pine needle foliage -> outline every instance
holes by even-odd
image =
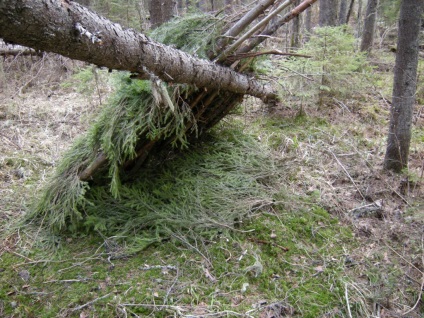
[[[224,25],[224,20],[223,20],[211,15],[203,13],[193,13],[181,18],[174,19],[153,30],[150,35],[153,38],[157,41],[169,45],[171,45],[178,49],[202,58],[207,58],[208,56],[207,52],[211,49],[213,50],[213,45],[217,37],[222,33],[222,29]]]
[[[75,143],[71,150],[63,157],[62,161],[56,169],[56,173],[51,178],[35,205],[27,216],[28,220],[39,220],[42,226],[50,229],[54,232],[60,231],[68,225],[70,229],[75,229],[75,226],[83,219],[82,210],[86,202],[85,197],[86,192],[89,188],[88,182],[81,182],[78,176],[78,171],[93,157],[93,148],[86,142],[86,138],[80,138]]]
[[[209,237],[219,229],[225,231],[233,228],[257,210],[272,203],[272,186],[278,175],[279,169],[270,151],[251,136],[245,135],[236,129],[228,129],[209,136],[209,141],[203,142],[158,166],[155,164],[143,170],[133,183],[124,184],[121,188],[119,198],[113,198],[105,186],[95,186],[86,194],[86,200],[91,203],[84,206],[85,217],[82,226],[87,230],[99,231],[106,236],[131,237],[130,241],[138,241],[142,238],[152,241],[170,237],[175,233],[184,233],[187,239],[194,236]]]
[[[60,230],[66,227],[71,230],[77,228],[82,216],[80,208],[86,205],[85,194],[89,187],[88,182],[80,181],[78,175],[88,164],[92,162],[100,151],[104,152],[108,159],[108,171],[105,178],[108,189],[113,197],[119,197],[121,184],[121,167],[123,163],[134,158],[142,135],[147,140],[163,139],[173,136],[174,145],[183,147],[187,144],[185,122],[192,120],[191,111],[184,105],[172,108],[156,99],[153,90],[166,88],[152,88],[150,81],[133,80],[129,78],[129,74],[120,74],[119,88],[111,99],[85,137],[81,138],[65,155],[55,174],[44,190],[44,194],[30,217],[42,216],[49,228]]]
[[[219,134],[200,146],[163,163],[163,158],[170,156],[169,152],[155,155],[140,176],[131,176],[133,183],[121,183],[123,164],[136,158],[140,145],[159,140],[169,142],[177,149],[185,148],[188,144],[187,135],[193,135],[196,125],[190,107],[177,97],[196,89],[185,85],[168,85],[158,80],[144,81],[131,79],[129,74],[121,72],[118,76],[118,88],[85,136],[79,139],[64,156],[54,175],[46,186],[28,217],[55,232],[97,231],[106,236],[130,237],[137,249],[175,233],[190,233],[194,235],[204,235],[217,228],[230,229],[254,210],[270,202],[269,191],[265,191],[269,180],[276,175],[275,165],[270,154],[252,137],[246,136],[234,130],[221,130]],[[205,57],[223,23],[215,17],[196,14],[166,24],[152,33],[152,37],[167,44],[171,44],[190,53]],[[81,181],[78,175],[95,160],[101,151],[108,159],[107,167],[96,173],[94,182]]]

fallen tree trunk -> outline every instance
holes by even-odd
[[[184,52],[177,50],[154,41],[145,35],[131,30],[125,30],[118,24],[113,23],[75,2],[64,0],[23,0],[19,1],[5,0],[0,2],[0,37],[7,41],[27,46],[35,49],[57,53],[75,59],[118,70],[123,70],[141,74],[148,79],[152,73],[164,81],[171,82],[192,84],[199,88],[224,90],[239,94],[248,94],[266,101],[275,98],[275,93],[271,87],[252,78],[203,59],[196,58]]]

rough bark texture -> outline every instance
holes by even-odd
[[[350,0],[350,3],[346,18],[346,24],[348,24],[350,20],[351,14],[352,16],[353,8],[355,0]]]
[[[291,45],[292,48],[296,48],[299,47],[300,41],[300,16],[297,16],[292,20]],[[296,0],[294,3],[294,7],[298,6],[300,2],[300,0]]]
[[[0,36],[6,41],[24,45],[35,49],[54,52],[75,59],[81,60],[112,69],[124,70],[145,75],[150,72],[167,82],[187,83],[210,89],[223,89],[240,94],[249,94],[266,100],[276,97],[270,86],[261,84],[252,78],[208,61],[196,58],[183,52],[161,44],[144,35],[131,30],[124,30],[120,25],[115,24],[74,2],[63,0],[30,0],[12,1],[0,1]]]
[[[312,32],[312,7],[306,10],[305,20],[305,29],[306,33],[304,36],[305,41],[308,41],[310,37],[310,33]]]
[[[347,10],[348,0],[341,0],[340,3],[339,13],[339,17],[338,22],[339,20],[339,25],[342,25],[347,23]]]
[[[421,24],[420,22],[424,4],[424,0],[403,0],[401,5],[400,14],[396,60],[394,74],[394,83],[388,141],[384,164],[384,169],[400,172],[403,168],[407,167],[408,161],[411,133],[413,106],[415,102],[418,57],[419,45],[418,39]]]
[[[360,46],[361,51],[365,51],[370,52],[372,48],[374,36],[376,18],[377,14],[378,0],[368,0],[368,1],[365,18],[364,19],[364,27],[361,44],[361,48]]]
[[[320,12],[319,13],[319,24],[321,27],[326,26],[336,26],[337,24],[337,0],[320,0],[319,3],[320,3],[319,8]]]
[[[155,28],[168,21],[173,17],[175,5],[174,0],[152,0],[149,5],[150,19],[152,28]]]

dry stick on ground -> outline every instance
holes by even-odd
[[[349,318],[352,318],[351,310],[350,309],[350,304],[349,300],[348,293],[347,283],[345,283],[345,295],[346,305],[348,312]]]
[[[78,311],[85,308],[86,307],[91,305],[96,302],[105,298],[109,297],[112,293],[108,293],[108,294],[102,296],[95,299],[80,306],[72,308],[71,310],[72,312],[77,311]]]
[[[43,52],[32,50],[34,49],[22,49],[24,50],[16,49],[11,49],[9,50],[0,50],[0,56],[5,56],[3,57],[12,56],[43,56]]]
[[[421,281],[422,281],[421,283],[419,295],[418,294],[417,300],[413,307],[406,312],[400,315],[403,317],[415,310],[418,305],[420,302],[423,294],[424,288],[424,273],[422,272],[421,271],[422,276]],[[422,258],[421,256],[422,266],[424,266],[424,236],[422,236],[421,240]]]
[[[273,49],[275,50],[262,51],[260,52],[242,53],[228,56],[227,59],[229,62],[234,61],[246,58],[252,57],[256,57],[264,55],[275,55],[288,56],[299,57],[310,58],[313,56],[300,54],[283,52],[279,50]]]
[[[349,173],[344,166],[339,160],[335,154],[330,150],[327,150],[328,152],[332,154],[332,155],[348,177],[351,182],[355,187],[363,199],[364,200],[366,201],[366,199],[364,195],[361,190],[360,190],[358,186],[350,175]]]

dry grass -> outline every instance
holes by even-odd
[[[23,208],[46,180],[46,176],[49,175],[63,153],[68,148],[75,138],[87,129],[87,121],[91,113],[95,112],[97,105],[89,98],[78,93],[73,89],[61,89],[61,83],[72,75],[71,69],[64,70],[65,67],[76,69],[76,63],[55,55],[45,55],[41,57],[10,57],[0,63],[0,93],[2,97],[0,101],[0,194],[2,198],[2,219],[14,219],[22,213]]]

